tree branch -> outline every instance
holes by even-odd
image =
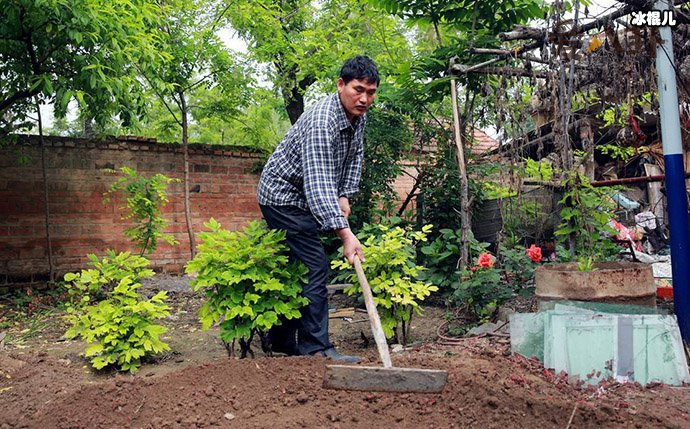
[[[148,75],[140,68],[139,64],[135,64],[140,73],[147,81],[149,85],[171,115],[176,123],[180,126],[182,126],[182,120],[178,119],[176,115],[166,101],[164,96],[152,82]]]
[[[12,95],[0,101],[0,113],[1,113],[10,108],[14,104],[18,102],[23,100],[28,99],[36,95],[41,91],[37,88],[33,90],[24,90],[16,92]]]
[[[544,71],[530,70],[522,68],[515,68],[507,69],[499,67],[484,67],[476,69],[467,70],[467,67],[460,64],[451,66],[450,73],[457,75],[469,73],[490,74],[495,74],[509,76],[515,76],[530,77],[548,79],[548,73]]]

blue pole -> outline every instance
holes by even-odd
[[[664,156],[666,193],[669,223],[675,312],[677,317],[682,337],[685,342],[690,344],[690,230],[688,224],[688,207],[685,182],[683,148],[680,131],[679,108],[675,71],[673,65],[674,59],[671,28],[666,26],[659,28],[662,43],[657,47],[656,62],[660,112],[661,136]],[[673,9],[668,0],[659,0],[654,8],[661,11]]]

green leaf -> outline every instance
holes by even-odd
[[[102,344],[98,343],[99,344],[93,344],[89,346],[86,348],[84,353],[86,357],[88,357],[96,355],[100,353],[104,350],[104,348]]]

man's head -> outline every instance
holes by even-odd
[[[345,61],[344,65],[341,69],[340,76],[337,83],[339,96],[346,113],[347,117],[351,120],[355,117],[363,116],[374,100],[380,79],[378,73],[377,67],[371,59],[365,56],[356,56]]]

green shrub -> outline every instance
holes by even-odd
[[[307,299],[301,296],[302,285],[306,280],[307,268],[303,264],[289,263],[287,245],[283,243],[285,232],[268,229],[264,222],[253,221],[241,232],[231,232],[223,229],[217,221],[212,219],[204,225],[211,231],[200,233],[201,242],[197,256],[187,264],[186,273],[197,273],[197,278],[190,283],[195,291],[204,290],[208,300],[199,310],[203,330],[220,323],[221,338],[231,356],[235,340],[239,340],[242,359],[249,353],[253,356],[250,346],[253,336],[267,332],[272,326],[282,324],[281,319],[300,318],[300,308],[308,303]]]
[[[372,290],[386,338],[394,338],[405,346],[409,332],[409,325],[413,312],[422,315],[423,311],[418,302],[423,300],[438,288],[429,283],[424,283],[418,279],[424,267],[416,265],[416,244],[426,240],[426,235],[431,229],[430,225],[424,226],[421,231],[415,232],[398,227],[390,228],[383,225],[377,225],[380,235],[374,234],[360,238],[366,261],[362,265]],[[358,285],[357,276],[348,262],[341,260],[332,261],[332,268],[351,271],[338,277]],[[345,293],[353,295],[359,292],[360,288],[353,286],[345,289]]]
[[[460,281],[459,264],[461,249],[461,229],[454,230],[445,228],[439,230],[439,236],[431,242],[420,247],[426,269],[421,273],[420,278],[433,284],[438,286],[443,293],[447,295],[459,286]],[[489,244],[477,242],[470,230],[469,247],[469,254],[470,258],[479,256],[479,254],[485,251]]]
[[[147,300],[136,291],[141,285],[133,280],[132,276],[124,276],[110,293],[108,298],[93,305],[76,308],[68,308],[68,320],[73,324],[65,334],[69,339],[78,337],[91,344],[85,349],[85,356],[92,357],[91,362],[94,368],[99,369],[112,365],[123,371],[136,372],[141,363],[141,358],[149,354],[153,354],[169,350],[169,346],[158,338],[166,331],[165,327],[152,323],[155,319],[168,316],[170,307],[165,304],[166,292],[161,291]]]
[[[511,247],[501,245],[499,248],[499,259],[504,275],[504,280],[507,285],[514,292],[525,290],[527,286],[532,284],[534,276],[534,271],[537,265],[528,255],[524,246],[518,245]]]
[[[593,187],[587,178],[574,172],[567,177],[563,184],[566,190],[563,197],[559,202],[563,207],[560,213],[562,221],[555,233],[560,243],[570,247],[571,259],[576,259],[579,270],[588,271],[593,269],[593,263],[604,260],[620,250],[609,241],[608,236],[614,236],[618,233],[609,223],[614,216],[615,203],[609,195],[617,189],[609,187]]]
[[[453,305],[467,305],[472,316],[481,323],[487,321],[493,313],[497,306],[511,297],[513,293],[512,289],[503,283],[501,273],[494,265],[494,260],[489,253],[484,253],[478,257],[480,258],[477,264],[465,269],[460,274],[460,282],[455,286],[449,298],[449,302]],[[489,264],[481,264],[482,258],[487,258],[493,261]]]
[[[84,305],[106,298],[110,293],[124,278],[128,277],[135,281],[154,276],[154,272],[148,268],[149,262],[146,258],[126,252],[115,253],[115,250],[108,249],[105,256],[101,259],[92,254],[88,254],[90,269],[85,269],[78,273],[67,273],[64,277],[68,293],[72,300],[80,302]]]
[[[480,323],[486,322],[498,307],[518,293],[525,295],[532,292],[533,277],[537,262],[532,260],[523,246],[517,245],[511,248],[500,246],[500,257],[498,261],[487,252],[483,252],[477,259],[473,259],[473,265],[460,272],[456,273],[459,280],[451,284],[452,292],[449,297],[449,304],[456,306],[466,306],[471,316]]]
[[[151,253],[157,249],[158,239],[161,239],[172,245],[177,243],[173,236],[162,232],[167,226],[168,222],[162,215],[161,207],[168,203],[166,192],[167,185],[172,182],[177,182],[181,180],[166,177],[160,173],[148,178],[139,175],[136,170],[124,166],[120,170],[124,175],[111,185],[109,191],[105,193],[103,203],[107,204],[113,195],[121,193],[120,202],[125,205],[120,208],[128,212],[121,218],[127,220],[132,219],[135,225],[125,230],[125,234],[141,251],[141,255],[147,252]],[[109,171],[115,173],[114,169]]]

